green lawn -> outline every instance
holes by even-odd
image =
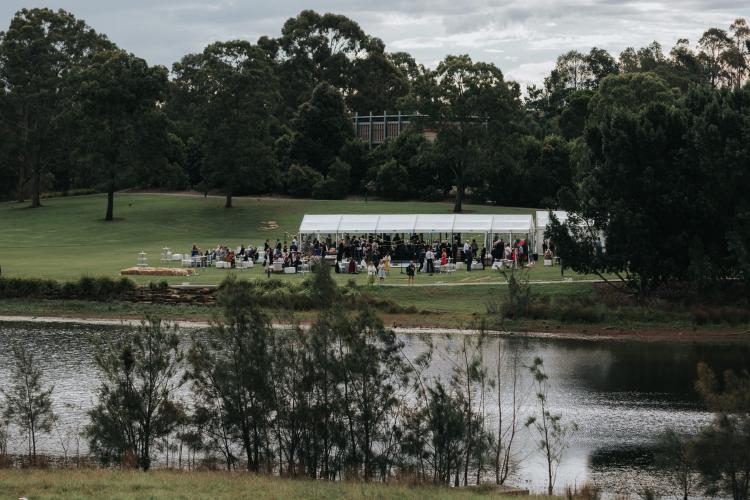
[[[161,248],[168,247],[175,253],[188,252],[193,242],[206,250],[220,243],[233,247],[242,244],[262,245],[265,239],[291,239],[290,235],[296,232],[304,213],[451,213],[451,203],[356,201],[341,200],[333,201],[261,198],[234,198],[235,209],[223,209],[223,198],[152,194],[117,194],[115,200],[115,222],[103,222],[106,198],[102,195],[46,199],[42,208],[32,210],[25,205],[10,203],[0,204],[0,262],[3,276],[41,277],[72,281],[83,275],[98,276],[118,276],[120,269],[135,265],[139,251],[146,251],[150,265],[160,265]],[[417,283],[422,284],[453,282],[500,282],[504,280],[496,271],[476,271],[471,272],[459,271],[452,275],[418,276]],[[211,268],[191,277],[168,278],[169,283],[216,284],[233,271]],[[545,268],[540,266],[530,271],[530,279],[534,281],[561,281],[559,268]],[[533,209],[467,205],[466,212],[501,213],[531,213]],[[245,278],[265,278],[261,267],[236,273]],[[395,270],[387,280],[387,284],[406,284],[406,276]],[[341,284],[353,278],[362,285],[367,277],[361,275],[335,275]],[[299,280],[303,277],[292,275],[276,275],[272,279]],[[596,277],[567,274],[572,279],[590,279]],[[134,280],[146,284],[155,278],[139,277]],[[268,229],[267,223],[272,221],[278,228]]]
[[[134,471],[102,470],[0,470],[0,498],[61,499],[105,498],[112,499],[234,498],[271,499],[417,499],[428,498],[440,500],[446,499],[508,498],[488,488],[481,490],[442,488],[419,486],[373,484],[346,482],[329,482],[305,480],[290,480],[254,475],[247,473],[155,471],[146,473]]]

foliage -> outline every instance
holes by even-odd
[[[262,49],[245,41],[236,41],[211,43],[201,54],[190,54],[174,65],[175,80],[174,91],[181,105],[189,111],[195,123],[192,133],[195,141],[201,145],[201,176],[208,187],[222,189],[226,194],[225,208],[231,207],[233,192],[262,192],[267,190],[278,164],[272,147],[273,139],[271,133],[272,118],[268,113],[277,98],[279,83],[271,65]]]
[[[322,174],[327,174],[330,166],[335,160],[338,153],[345,143],[353,137],[353,129],[342,96],[338,90],[330,84],[323,82],[316,86],[309,100],[300,105],[290,125],[292,132],[290,154],[293,160],[301,164],[308,165]]]
[[[750,494],[750,374],[745,370],[739,374],[729,370],[724,373],[720,384],[714,372],[705,363],[699,363],[698,368],[698,378],[695,388],[715,415],[713,422],[702,429],[698,436],[691,441],[690,458],[701,476],[705,492],[710,495],[722,494],[730,495],[736,500],[746,500]]]
[[[312,194],[314,186],[318,185],[319,183],[323,182],[324,178],[322,174],[308,166],[293,164],[290,167],[286,175],[286,190],[290,195],[308,197]]]
[[[154,443],[174,430],[183,411],[175,395],[181,384],[177,377],[179,366],[183,358],[179,344],[176,326],[165,324],[157,317],[147,317],[135,334],[102,341],[96,356],[96,363],[102,379],[96,404],[89,412],[90,421],[84,431],[93,452],[103,464],[133,464],[146,471],[151,467]]]
[[[568,423],[563,422],[561,414],[552,413],[549,408],[549,378],[544,368],[542,359],[537,356],[528,368],[533,378],[538,406],[538,413],[528,418],[524,424],[538,436],[537,447],[546,460],[548,484],[547,490],[548,495],[552,495],[558,469],[572,434],[578,431],[576,422]]]
[[[337,157],[329,168],[327,174],[324,179],[319,180],[313,187],[312,194],[314,198],[321,199],[340,199],[346,196],[350,188],[350,179],[351,167],[346,163]]]
[[[517,84],[505,81],[502,72],[492,64],[472,61],[468,55],[448,56],[440,62],[435,70],[428,73],[414,84],[415,99],[419,110],[428,114],[431,125],[437,128],[438,134],[435,146],[444,165],[451,174],[450,181],[455,190],[454,212],[460,212],[467,188],[478,185],[483,173],[490,163],[490,151],[494,151],[502,140],[508,136],[520,112],[520,92]],[[494,142],[494,147],[488,146]]]
[[[0,388],[0,393],[4,398],[4,409],[2,414],[5,421],[16,425],[28,441],[28,455],[32,465],[36,461],[37,455],[36,441],[38,433],[50,433],[55,417],[52,407],[52,394],[54,386],[45,387],[42,380],[44,376],[43,372],[36,362],[33,354],[21,346],[14,346],[12,350],[13,354],[13,365],[10,378],[10,388]]]
[[[606,79],[592,99],[585,135],[592,160],[577,192],[561,197],[573,215],[564,225],[553,221],[549,235],[560,248],[564,264],[579,272],[617,272],[638,294],[645,295],[671,279],[707,283],[731,276],[742,276],[745,232],[742,220],[745,203],[734,191],[746,182],[736,159],[746,154],[747,144],[738,135],[750,112],[747,90],[718,92],[696,87],[679,100],[662,80],[654,75],[634,73]],[[600,237],[606,241],[606,253],[599,243]],[[634,241],[648,242],[643,247]]]
[[[67,11],[38,8],[19,10],[14,16],[7,31],[0,33],[0,87],[4,90],[0,96],[0,127],[4,133],[4,153],[8,155],[16,183],[16,199],[23,201],[30,181],[31,206],[39,206],[44,176],[61,162],[69,170],[75,162],[72,145],[76,137],[69,118],[71,109],[70,94],[77,87],[68,77],[98,51],[112,49],[112,43]]]
[[[657,451],[655,455],[655,463],[663,470],[667,472],[670,485],[670,489],[663,492],[671,494],[676,493],[685,500],[689,497],[694,486],[694,470],[691,452],[691,444],[686,436],[680,434],[672,429],[667,429],[659,436],[657,444]]]
[[[102,277],[93,278],[84,276],[76,282],[61,283],[57,281],[31,278],[0,278],[0,298],[54,298],[105,301],[120,299],[124,298],[127,294],[135,289],[135,284],[125,277],[117,279]]]
[[[79,105],[75,115],[80,121],[84,139],[81,143],[80,152],[89,164],[91,177],[97,180],[108,194],[107,210],[104,220],[113,221],[113,193],[123,185],[123,179],[131,175],[136,163],[153,163],[164,157],[167,141],[165,118],[156,103],[164,99],[167,83],[167,70],[162,67],[149,67],[145,61],[119,49],[98,52],[92,56],[85,66],[76,68],[71,77],[76,87],[74,97]]]
[[[518,279],[516,270],[503,271],[503,275],[508,283],[508,288],[507,295],[502,303],[499,311],[503,319],[518,319],[525,316],[531,303],[531,289],[529,285],[528,272],[520,272],[522,278]]]

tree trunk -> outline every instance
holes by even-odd
[[[31,204],[31,208],[36,208],[41,207],[40,198],[40,194],[41,174],[39,165],[35,165],[32,169],[32,179]]]
[[[110,186],[107,193],[107,207],[105,219],[107,221],[113,221],[113,212],[114,190],[114,186]]]
[[[231,191],[228,191],[226,195],[226,199],[224,208],[232,208],[232,195]]]
[[[461,185],[457,185],[456,190],[456,197],[454,203],[454,207],[453,212],[458,213],[462,212],[462,204],[465,191],[465,186]]]
[[[148,438],[144,438],[144,442],[142,450],[141,459],[141,468],[144,472],[150,470],[150,447],[148,442]],[[167,455],[168,457],[168,450]]]
[[[16,197],[18,202],[21,203],[25,201],[25,194],[24,189],[25,185],[25,181],[24,177],[19,170],[18,177],[17,190]]]

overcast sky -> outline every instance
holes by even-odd
[[[306,8],[344,14],[358,22],[366,32],[385,40],[387,51],[408,51],[420,62],[432,67],[447,54],[469,53],[474,59],[495,62],[508,77],[523,83],[540,82],[553,66],[556,56],[569,49],[587,50],[593,46],[606,48],[615,55],[628,46],[640,47],[657,39],[668,51],[678,38],[687,37],[693,46],[707,26],[726,28],[737,17],[750,18],[750,0],[636,0],[630,1],[602,0],[321,0],[304,2],[280,0],[49,0],[45,2],[9,0],[0,0],[0,24],[4,30],[15,12],[24,7],[46,6],[70,11],[123,48],[155,64],[169,66],[186,53],[196,52],[212,41],[242,38],[255,42],[260,35],[277,36],[284,21]]]

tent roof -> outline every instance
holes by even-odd
[[[299,231],[303,234],[330,233],[368,234],[387,233],[448,233],[455,232],[474,233],[509,232],[522,234],[534,231],[534,220],[531,215],[525,214],[504,215],[500,214],[373,214],[336,214],[334,215],[304,215]]]
[[[543,231],[550,222],[549,210],[543,211],[536,211],[536,225],[537,229]],[[561,223],[566,221],[568,217],[567,212],[558,210],[556,211],[552,211],[556,217]]]
[[[337,231],[340,233],[360,233],[364,234],[369,233],[375,233],[378,225],[379,215],[363,214],[358,215],[342,215]]]
[[[492,229],[493,216],[489,214],[457,214],[455,217],[453,232],[466,232],[489,233]]]
[[[394,214],[390,215],[380,215],[377,227],[377,233],[413,233],[417,223],[417,215],[411,214]]]
[[[309,215],[305,214],[300,226],[299,232],[304,234],[311,233],[334,233],[337,231],[342,215]]]
[[[499,233],[515,233],[520,234],[533,232],[534,226],[533,219],[530,214],[520,214],[518,215],[494,215],[492,223],[492,232]]]
[[[456,216],[451,214],[418,214],[415,226],[415,232],[420,233],[448,233],[453,230],[454,222]]]

